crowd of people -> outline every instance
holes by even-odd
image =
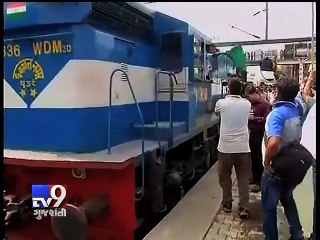
[[[290,227],[291,240],[298,240],[305,239],[293,193],[300,180],[288,182],[287,178],[279,171],[280,155],[284,157],[282,150],[296,142],[312,156],[309,164],[313,166],[313,181],[314,191],[316,183],[315,176],[316,172],[315,163],[316,156],[315,143],[315,118],[316,106],[315,102],[316,70],[310,73],[303,86],[299,86],[298,81],[287,77],[280,77],[274,86],[261,85],[257,87],[253,85],[243,86],[239,79],[235,77],[230,78],[228,84],[228,94],[225,99],[221,99],[216,103],[215,112],[221,117],[220,136],[218,147],[219,156],[218,163],[219,182],[223,192],[222,207],[226,213],[232,212],[232,185],[231,174],[234,166],[238,183],[239,200],[238,212],[241,219],[250,219],[249,192],[261,192],[261,201],[263,213],[263,230],[266,240],[278,240],[277,205],[280,200]],[[316,197],[314,193],[313,234],[306,239],[316,240],[315,232],[316,218],[315,205]],[[266,148],[264,156],[262,152],[263,141]],[[294,160],[285,162],[287,165],[295,164]],[[288,155],[290,151],[286,150]]]

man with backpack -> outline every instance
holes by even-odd
[[[292,148],[288,148],[292,142],[300,142],[302,129],[301,116],[301,110],[298,103],[294,102],[299,90],[299,86],[298,81],[289,78],[281,77],[277,82],[276,88],[277,100],[272,111],[271,111],[266,120],[266,149],[264,163],[265,169],[262,178],[261,186],[262,190],[263,228],[264,235],[266,240],[278,240],[277,215],[277,207],[279,200],[284,208],[287,219],[290,226],[291,240],[300,240],[304,239],[303,233],[295,201],[293,197],[293,191],[297,184],[302,180],[292,181],[295,173],[286,171],[286,166],[289,170],[292,166],[289,157],[282,153],[284,148],[286,153],[291,153],[297,150],[294,144]],[[293,163],[297,161],[291,159]]]

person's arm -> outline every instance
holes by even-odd
[[[221,110],[221,99],[217,101],[215,107],[214,112],[219,116],[220,116]]]
[[[258,110],[258,114],[259,115],[255,116],[254,115],[249,118],[249,120],[253,122],[257,122],[262,123],[260,122],[265,122],[265,120],[267,116],[270,111],[269,108],[267,109],[266,110],[267,106],[265,105],[270,104],[266,101],[262,103],[257,110]]]
[[[251,110],[252,110],[252,106],[251,102],[247,100],[248,106],[248,120],[251,121],[253,120],[254,116]]]
[[[315,159],[316,159],[316,105],[313,105],[313,106],[310,110],[303,124],[302,131],[302,135],[300,143],[312,154]]]
[[[263,117],[255,116],[254,116],[250,114],[249,117],[249,121],[256,122],[261,122],[262,118]]]
[[[271,104],[269,102],[265,102],[262,109],[262,115],[260,119],[261,122],[266,122],[266,119],[271,110]]]
[[[299,110],[300,112],[300,116],[303,122],[309,110],[308,107],[304,93],[301,90],[297,95],[295,99],[295,102],[298,103]]]
[[[305,86],[304,85],[303,93],[308,97],[314,97],[313,88],[313,87],[316,82],[316,72],[315,70],[311,72],[309,77],[308,78],[308,79]]]
[[[305,104],[306,110],[305,112],[307,113],[311,108],[315,102],[314,95],[313,87],[315,83],[315,80],[313,80],[312,76],[310,76],[304,88],[301,92],[301,98]]]
[[[272,172],[274,172],[274,171],[271,166],[272,164],[272,160],[277,153],[279,152],[280,144],[282,140],[282,135],[284,127],[285,121],[284,117],[280,114],[278,112],[274,111],[275,112],[272,112],[266,124],[267,143],[266,147],[264,164],[265,168]]]

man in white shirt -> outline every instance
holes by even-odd
[[[315,160],[316,158],[316,104],[314,104],[310,110],[303,125],[302,130],[302,134],[301,143],[313,156]],[[314,199],[313,220],[313,232],[310,238],[310,240],[315,240],[316,238],[316,185],[316,166],[313,166],[313,185]]]
[[[230,78],[228,85],[229,94],[225,99],[221,99],[216,102],[215,112],[221,116],[220,137],[218,147],[219,155],[218,162],[219,182],[223,192],[222,206],[225,212],[230,213],[232,210],[232,183],[231,176],[233,167],[234,165],[237,176],[239,196],[240,199],[238,212],[241,218],[245,219],[249,218],[249,212],[248,208],[249,198],[249,180],[251,172],[251,163],[249,143],[248,121],[251,108],[251,103],[240,96],[242,89],[242,83],[236,78]]]

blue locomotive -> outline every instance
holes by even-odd
[[[183,182],[200,176],[215,162],[219,119],[211,114],[215,101],[224,94],[222,83],[234,70],[232,61],[228,56],[218,53],[208,38],[185,22],[147,8],[141,3],[107,2],[44,2],[8,3],[4,4],[5,26],[4,54],[5,72],[4,78],[5,168],[6,195],[14,195],[16,200],[26,206],[29,200],[21,197],[31,192],[31,184],[63,184],[68,186],[66,208],[69,222],[64,218],[51,217],[52,230],[49,221],[38,221],[33,224],[23,224],[7,231],[7,236],[27,236],[31,239],[72,239],[71,234],[79,234],[74,239],[88,238],[93,239],[133,239],[138,219],[163,211],[167,206],[165,189],[169,186],[177,187],[183,193]],[[102,206],[93,217],[89,214],[89,203],[99,202],[93,206]],[[71,232],[62,227],[68,225],[70,229],[79,229],[82,223],[84,231]],[[25,213],[24,220],[32,221],[33,217]],[[88,218],[100,219],[94,222]],[[39,234],[39,228],[44,230]]]

